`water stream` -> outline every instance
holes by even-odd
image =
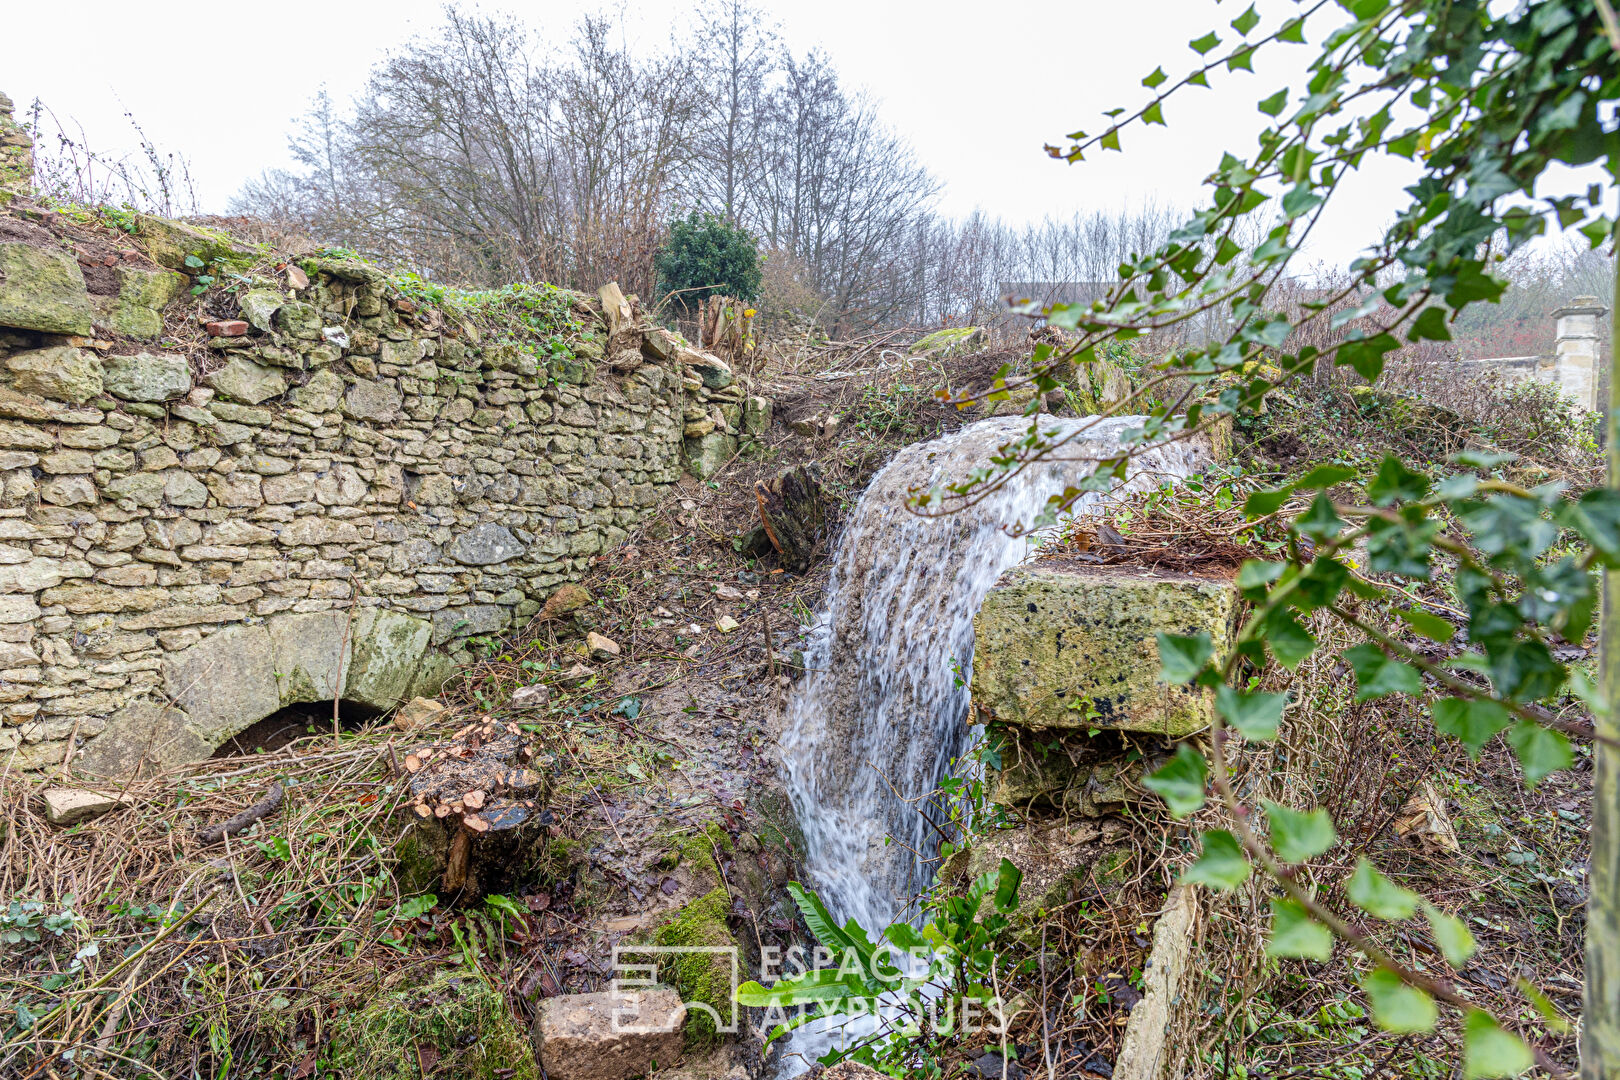
[[[1114,417],[1090,427],[1055,460],[1030,468],[985,501],[954,515],[926,520],[904,510],[907,491],[963,477],[1028,428],[1026,417],[986,419],[940,439],[904,448],[873,478],[840,536],[827,594],[805,654],[807,671],[790,700],[781,750],[788,790],[805,838],[804,867],[810,884],[840,921],[854,918],[875,936],[894,919],[915,917],[911,900],[932,881],[940,822],[925,818],[923,797],[934,790],[967,744],[974,615],[997,578],[1032,553],[1034,540],[1008,536],[1005,525],[1032,522],[1049,497],[1090,472],[1090,464],[1072,458],[1109,456],[1123,430],[1141,424],[1140,417]],[[1140,452],[1126,487],[1141,488],[1195,471],[1208,461],[1207,442],[1200,439]],[[805,1027],[795,1034],[782,1077],[804,1069],[834,1034]],[[1074,431],[1089,420],[1042,417],[1042,430]],[[1100,496],[1087,495],[1074,508],[1080,512]]]

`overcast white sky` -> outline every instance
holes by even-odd
[[[1096,130],[1101,109],[1143,101],[1142,76],[1161,63],[1174,78],[1191,69],[1196,56],[1185,43],[1215,27],[1227,40],[1242,0],[1137,0],[1004,0],[991,4],[950,1],[895,3],[882,0],[764,0],[791,47],[825,49],[850,86],[863,87],[879,101],[887,123],[909,138],[944,186],[941,210],[958,215],[979,208],[1013,222],[1153,199],[1188,207],[1223,149],[1250,150],[1261,119],[1254,105],[1299,71],[1310,54],[1308,46],[1281,46],[1257,63],[1257,73],[1225,76],[1210,91],[1191,89],[1166,110],[1169,127],[1127,137],[1125,151],[1072,167],[1045,157],[1041,145],[1077,128]],[[61,117],[82,124],[93,148],[128,148],[133,144],[125,109],[139,119],[157,146],[187,156],[203,211],[221,211],[245,178],[286,162],[286,133],[323,82],[340,101],[360,87],[373,60],[436,26],[439,0],[280,0],[272,6],[77,0],[68,9],[49,4],[16,5],[6,15],[8,47],[0,84],[22,110],[37,96]],[[1400,201],[1401,170],[1383,165],[1360,179],[1313,239],[1308,254],[1332,262],[1348,261],[1380,230]],[[512,10],[564,41],[581,13],[616,8],[592,0],[544,0],[483,7]],[[691,7],[678,1],[622,8],[627,32],[636,43],[657,48],[671,33],[670,12],[685,23]],[[71,59],[54,47],[18,48],[17,43],[58,41],[76,26]],[[1266,0],[1259,9],[1278,15],[1295,7],[1291,0]],[[1332,16],[1310,34],[1316,41],[1333,25]]]

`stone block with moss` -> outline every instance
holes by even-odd
[[[943,329],[925,336],[911,345],[908,351],[911,355],[942,359],[968,354],[981,347],[985,339],[984,328],[969,326]]]
[[[82,272],[73,256],[62,250],[38,247],[19,242],[2,242],[0,246],[0,326],[59,334],[88,335],[92,328],[91,304]]]
[[[328,1059],[334,1074],[349,1080],[418,1080],[425,1050],[437,1052],[435,1075],[443,1080],[538,1080],[540,1074],[527,1033],[512,1015],[504,996],[478,973],[460,969],[439,975],[428,982],[372,995],[359,1010],[342,1014],[334,1021]]]
[[[1029,563],[1009,571],[988,594],[975,621],[972,698],[980,713],[1007,724],[1024,728],[1137,731],[1179,739],[1208,724],[1213,700],[1209,690],[1160,683],[1156,634],[1210,634],[1218,657],[1232,648],[1242,603],[1229,573],[1202,575],[1150,571],[1142,568],[1097,566],[1062,557]]]

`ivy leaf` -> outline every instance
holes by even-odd
[[[183,263],[187,267],[193,269],[200,269],[206,266],[206,262],[194,254],[189,254],[184,257]]]
[[[1277,39],[1284,42],[1304,44],[1305,40],[1303,34],[1303,18],[1296,18],[1288,22],[1278,31]]]
[[[1568,739],[1561,733],[1529,720],[1522,720],[1507,733],[1507,739],[1521,762],[1527,783],[1532,787],[1553,772],[1570,767],[1574,761]]]
[[[1286,106],[1288,101],[1289,91],[1285,88],[1258,102],[1258,108],[1262,113],[1274,117],[1278,116]]]
[[[1254,491],[1247,496],[1244,506],[1244,514],[1251,519],[1261,517],[1276,512],[1287,500],[1294,490],[1291,484],[1280,488]]]
[[[1279,857],[1286,863],[1302,863],[1326,851],[1336,843],[1337,835],[1328,812],[1324,808],[1308,812],[1297,811],[1268,800],[1262,800],[1270,829],[1270,840]]]
[[[1250,876],[1251,868],[1240,844],[1230,832],[1223,830],[1212,830],[1202,834],[1202,853],[1199,859],[1185,871],[1181,878],[1182,882],[1197,882],[1219,891],[1230,891],[1243,883]]]
[[[1207,54],[1219,44],[1219,37],[1212,31],[1204,36],[1189,42],[1190,48],[1202,55]]]
[[[1414,501],[1423,499],[1429,492],[1431,484],[1428,478],[1407,468],[1394,455],[1386,455],[1373,481],[1367,485],[1367,495],[1375,505],[1384,506],[1399,501]]]
[[[1501,1028],[1489,1014],[1479,1009],[1469,1009],[1464,1022],[1464,1080],[1488,1080],[1492,1078],[1515,1077],[1529,1069],[1534,1062],[1532,1053],[1519,1037]]]
[[[1241,35],[1246,37],[1261,20],[1252,4],[1244,13],[1232,21],[1230,25]]]
[[[1404,663],[1390,658],[1375,644],[1368,643],[1343,651],[1342,656],[1354,672],[1358,684],[1357,701],[1370,700],[1393,693],[1418,694],[1422,689],[1422,680],[1417,670]]]
[[[1184,684],[1190,682],[1198,676],[1214,652],[1211,635],[1206,631],[1201,631],[1191,637],[1158,633],[1157,637],[1161,666],[1159,677],[1161,681],[1172,684]]]
[[[1202,755],[1183,742],[1178,748],[1171,761],[1142,780],[1144,786],[1160,795],[1168,805],[1174,817],[1181,818],[1201,808],[1205,802],[1205,782],[1207,775],[1207,763]]]
[[[1102,136],[1099,141],[1100,146],[1104,149],[1121,150],[1118,128],[1110,130]]]
[[[1280,562],[1267,562],[1253,559],[1244,561],[1240,568],[1236,581],[1237,587],[1246,592],[1253,589],[1262,589],[1279,579],[1288,568],[1288,564]]]
[[[1302,490],[1327,489],[1351,479],[1357,475],[1356,470],[1348,467],[1335,465],[1321,465],[1312,469],[1297,481],[1294,486]]]
[[[1620,568],[1620,492],[1610,489],[1603,488],[1589,491],[1576,502],[1562,502],[1556,515],[1562,524],[1575,530],[1593,548],[1597,561],[1608,568]]]
[[[1317,648],[1317,640],[1299,624],[1291,612],[1278,607],[1267,619],[1263,636],[1266,644],[1280,663],[1290,670],[1295,668]]]
[[[1422,311],[1414,322],[1407,336],[1409,341],[1416,342],[1424,340],[1449,341],[1453,338],[1446,325],[1446,310],[1434,305]]]
[[[1341,345],[1335,355],[1334,360],[1335,366],[1349,366],[1370,383],[1376,381],[1383,369],[1385,354],[1398,348],[1400,343],[1389,333],[1381,333],[1371,338],[1348,341]]]
[[[1372,1005],[1375,1023],[1383,1030],[1401,1034],[1407,1034],[1432,1030],[1438,1017],[1436,1005],[1428,993],[1416,987],[1409,986],[1395,973],[1380,966],[1362,982],[1362,987]]]
[[[1272,926],[1267,948],[1268,955],[1277,958],[1299,957],[1325,961],[1330,958],[1333,944],[1332,934],[1326,927],[1313,920],[1301,905],[1292,900],[1273,898],[1270,902],[1272,914]]]
[[[1382,873],[1366,858],[1360,858],[1346,890],[1352,903],[1377,918],[1393,922],[1408,919],[1415,913],[1418,902],[1416,894],[1397,885]]]
[[[1243,70],[1253,72],[1252,61],[1256,49],[1251,47],[1240,51],[1228,58],[1226,65],[1229,71]]]
[[[1150,89],[1155,89],[1167,80],[1167,76],[1161,67],[1156,67],[1153,72],[1142,80],[1142,85]]]
[[[1476,945],[1473,937],[1461,921],[1426,903],[1424,909],[1436,944],[1453,968],[1461,968],[1474,953]]]
[[[1294,520],[1293,525],[1298,532],[1319,542],[1326,542],[1336,536],[1342,531],[1344,524],[1343,519],[1337,514],[1332,501],[1324,492],[1319,492],[1308,511]]]
[[[1245,738],[1254,741],[1268,741],[1275,738],[1288,698],[1287,693],[1240,693],[1223,684],[1216,691],[1216,707],[1229,724]]]
[[[1437,731],[1459,738],[1466,747],[1471,757],[1477,760],[1483,748],[1497,733],[1510,726],[1512,721],[1508,711],[1499,703],[1493,700],[1477,700],[1452,697],[1436,701],[1430,709]]]
[[[1414,607],[1413,609],[1397,609],[1395,614],[1410,625],[1414,631],[1431,640],[1443,643],[1450,641],[1456,631],[1456,627],[1446,620]]]
[[[1162,113],[1162,102],[1155,101],[1145,108],[1142,114],[1142,120],[1145,125],[1157,124],[1163,126],[1167,126]]]

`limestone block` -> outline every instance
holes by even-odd
[[[428,620],[377,608],[366,608],[354,619],[353,655],[344,693],[347,699],[364,703],[380,709],[392,708],[409,697],[413,682],[417,677],[429,645],[433,627]]]
[[[718,390],[730,386],[735,380],[729,365],[711,354],[682,347],[677,354],[677,358],[689,374],[695,377],[705,387],[710,390]]]
[[[261,490],[261,477],[256,473],[236,472],[224,476],[210,475],[207,486],[222,507],[254,507],[262,505],[264,501]]]
[[[160,474],[137,473],[111,481],[105,487],[106,494],[113,499],[129,499],[138,506],[152,508],[160,505],[166,481]]]
[[[1241,601],[1231,577],[1162,573],[1128,567],[1102,567],[1065,559],[1049,559],[1013,568],[990,590],[976,618],[972,689],[973,703],[1004,723],[1031,728],[1133,730],[1180,738],[1208,724],[1213,700],[1209,690],[1160,684],[1156,634],[1162,632],[1188,636],[1206,630],[1213,638],[1216,656],[1224,655],[1234,640]]]
[[[0,422],[0,448],[28,450],[44,450],[55,449],[55,440],[50,433],[29,425]]]
[[[909,349],[911,355],[942,359],[971,353],[981,347],[985,338],[985,329],[978,327],[957,327],[940,330],[926,336],[913,343]]]
[[[353,506],[362,503],[369,489],[365,480],[354,467],[345,463],[339,463],[314,483],[314,496],[321,504],[329,506]]]
[[[510,619],[510,612],[506,608],[492,604],[475,604],[456,607],[449,607],[433,612],[431,644],[439,645],[456,638],[497,632],[506,628]]]
[[[61,788],[49,788],[43,794],[47,820],[52,824],[60,826],[71,825],[100,816],[120,806],[133,806],[135,801],[133,796],[126,793],[105,794],[81,789]]]
[[[353,419],[381,422],[393,422],[401,417],[402,396],[396,384],[390,380],[375,380],[357,379],[345,392],[342,405],[343,414]]]
[[[772,408],[769,400],[759,396],[750,396],[745,398],[742,405],[741,420],[742,431],[747,435],[762,435],[770,426],[772,414]]]
[[[238,355],[233,357],[222,367],[202,377],[201,382],[229,398],[250,405],[256,405],[285,393],[287,389],[286,379],[278,370],[265,367]]]
[[[66,447],[91,450],[102,450],[116,445],[119,440],[119,434],[111,428],[104,426],[88,426],[84,427],[64,427],[60,433],[61,444]]]
[[[534,1046],[547,1075],[554,1080],[622,1080],[627,1077],[652,1074],[674,1063],[681,1056],[684,1040],[682,1032],[686,1009],[675,990],[659,986],[648,990],[559,995],[540,1001],[533,1029]]]
[[[165,656],[163,674],[165,694],[188,715],[196,734],[212,748],[281,707],[274,640],[265,626],[230,626],[218,631],[187,650]]]
[[[447,557],[465,565],[492,565],[508,561],[524,554],[526,547],[507,529],[499,524],[485,523],[474,527],[455,538],[446,551]]]
[[[316,474],[307,472],[298,472],[277,476],[266,477],[262,483],[262,497],[267,504],[292,504],[313,501],[315,497]]]
[[[94,505],[98,500],[93,481],[86,475],[70,475],[53,477],[42,484],[39,489],[39,495],[41,502],[61,506]]]
[[[120,620],[118,626],[124,630],[164,629],[213,623],[227,623],[238,622],[246,618],[251,612],[244,606],[224,604],[181,604]]]
[[[92,332],[92,309],[81,270],[73,256],[62,250],[38,248],[19,242],[0,242],[0,326],[62,334],[87,335]]]
[[[151,403],[166,402],[183,396],[192,389],[191,369],[186,357],[172,354],[153,354],[144,352],[131,356],[110,356],[103,359],[103,381],[106,392],[125,401]]]
[[[687,471],[700,479],[706,480],[716,474],[737,452],[738,446],[736,437],[712,430],[698,438],[686,438],[683,447],[683,459]]]
[[[175,270],[186,270],[185,258],[189,255],[199,258],[206,264],[228,258],[235,253],[229,238],[224,233],[206,227],[191,225],[149,215],[140,215],[137,219],[136,231],[151,258],[160,265]]]
[[[307,516],[298,518],[283,527],[277,535],[278,542],[284,546],[297,547],[353,543],[361,539],[358,528],[352,523],[324,517]]]
[[[26,562],[0,566],[0,593],[32,593],[59,585],[68,576],[88,576],[88,574],[71,573],[72,568],[63,560],[48,558],[32,558]],[[76,564],[88,573],[89,565]]]
[[[5,365],[11,386],[19,392],[80,404],[101,395],[103,390],[101,359],[95,354],[68,345],[17,353],[7,359]]]

